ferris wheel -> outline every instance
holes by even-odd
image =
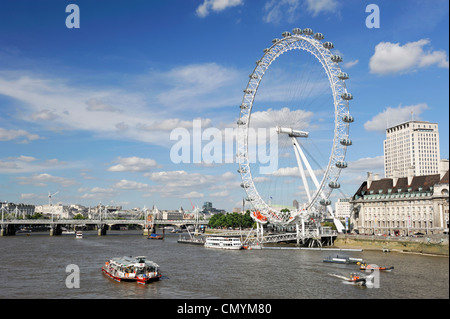
[[[302,29],[296,28],[289,32],[283,32],[281,39],[273,39],[270,47],[265,49],[262,57],[256,61],[256,66],[251,74],[240,106],[240,115],[238,120],[237,149],[237,158],[242,181],[241,186],[246,192],[246,200],[250,202],[253,208],[252,217],[259,223],[270,223],[280,225],[285,225],[321,216],[328,211],[333,216],[330,197],[333,190],[340,188],[338,180],[341,170],[347,167],[345,160],[346,150],[353,143],[349,138],[349,126],[354,120],[349,111],[349,102],[354,97],[346,90],[346,82],[349,78],[348,74],[341,71],[339,64],[342,60],[341,56],[333,53],[334,45],[330,42],[323,42],[324,34],[314,33],[310,28]]]

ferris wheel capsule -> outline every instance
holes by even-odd
[[[347,114],[343,116],[342,120],[347,123],[353,123],[354,121],[354,117],[348,114]]]
[[[280,41],[278,38],[274,38],[272,41],[273,45],[274,44]]]
[[[322,40],[324,39],[324,35],[321,33],[315,33],[314,36],[315,39],[318,40]]]
[[[351,100],[353,99],[353,95],[349,93],[346,92],[346,93],[341,94],[341,98],[345,100]]]
[[[339,162],[336,162],[335,166],[338,168],[344,169],[342,168],[347,168],[348,166],[347,162],[343,161],[338,161]]]
[[[351,139],[347,138],[343,138],[345,139],[340,140],[340,143],[345,146],[351,146],[352,144],[352,143]]]
[[[335,189],[341,188],[340,187],[340,183],[339,183],[335,181],[331,181],[329,184],[329,187]]]
[[[331,205],[331,200],[327,199],[321,199],[319,203],[323,206],[327,206]]]
[[[303,34],[307,35],[311,35],[313,34],[313,30],[309,28],[305,28],[303,31]]]
[[[288,31],[286,31],[282,33],[282,36],[285,38],[291,36],[291,33]]]
[[[336,63],[342,62],[343,60],[341,56],[337,55],[333,55],[332,57],[331,55],[331,60]]]
[[[292,31],[293,34],[297,35],[301,35],[303,33],[302,30],[303,29],[298,28],[294,28]]]
[[[349,79],[349,75],[348,74],[344,72],[340,72],[337,77],[342,80],[346,80]]]
[[[334,44],[331,42],[324,42],[323,45],[324,48],[328,49],[332,49],[334,48]]]

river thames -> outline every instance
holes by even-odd
[[[56,298],[71,299],[149,298],[180,299],[228,298],[235,299],[402,299],[406,298],[427,299],[449,298],[449,257],[424,256],[415,254],[385,253],[372,251],[352,252],[348,251],[284,250],[252,250],[230,251],[208,249],[198,246],[177,243],[178,235],[169,233],[164,240],[149,240],[137,231],[109,231],[106,236],[98,236],[96,231],[84,232],[84,239],[75,239],[75,235],[64,235],[52,237],[45,233],[32,233],[29,237],[23,234],[0,238],[0,298],[52,299]],[[101,268],[105,261],[114,257],[144,255],[161,266],[162,280],[143,286],[132,282],[116,283],[102,274]],[[348,284],[330,274],[347,276],[354,271],[359,271],[356,265],[323,263],[325,257],[336,254],[363,259],[367,262],[383,266],[395,266],[391,273],[380,273],[379,288],[360,287]],[[66,271],[66,266],[76,264],[80,271],[80,288],[70,288],[66,287],[66,279],[71,273]]]

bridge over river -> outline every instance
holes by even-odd
[[[14,235],[18,227],[23,226],[44,225],[50,227],[50,236],[61,234],[61,227],[64,226],[81,227],[89,225],[94,225],[97,227],[99,235],[106,235],[107,229],[114,225],[141,225],[145,235],[157,225],[172,225],[176,226],[191,225],[207,225],[209,221],[208,219],[202,220],[186,219],[176,220],[161,220],[157,219],[153,220],[143,219],[5,219],[0,221],[1,230],[0,231],[0,236]]]

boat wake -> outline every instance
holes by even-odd
[[[361,277],[359,275],[351,274],[351,276],[345,276],[337,274],[330,273],[327,275],[341,279],[343,284],[348,284],[362,286],[368,287],[370,288],[374,286],[374,278],[373,274],[367,276]]]

